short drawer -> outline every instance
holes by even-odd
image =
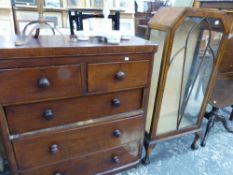
[[[23,171],[22,175],[92,175],[103,172],[110,171],[110,172],[117,168],[121,168],[121,166],[125,166],[122,168],[124,168],[130,165],[128,164],[133,164],[133,165],[137,164],[140,158],[140,151],[141,147],[139,142],[131,142],[129,143],[113,149],[100,152],[86,156],[81,158],[70,160],[50,166],[36,169],[32,171],[24,172]]]
[[[54,66],[46,67],[28,68],[6,69],[0,69],[0,86],[1,84],[0,93],[0,104],[23,102],[21,101],[29,101],[45,99],[50,98],[67,96],[78,95],[82,93],[81,86],[81,76],[80,65],[65,65],[61,66]]]
[[[5,108],[9,129],[11,134],[15,134],[46,128],[67,124],[75,122],[88,120],[97,118],[109,115],[126,112],[134,110],[141,108],[142,95],[142,89],[137,89],[135,90],[125,91],[121,92],[90,96],[70,99],[54,101],[46,102],[36,103],[25,105],[10,106]]]
[[[54,163],[62,160],[69,159],[73,157],[81,156],[103,150],[112,148],[133,141],[137,141],[142,140],[144,132],[144,125],[145,121],[143,115],[134,117],[123,119],[112,122],[108,122],[96,125],[81,128],[77,129],[73,129],[66,131],[54,133],[48,133],[38,136],[15,140],[13,142],[14,149],[17,162],[20,169],[25,169],[39,166]]]
[[[109,63],[105,63],[89,64],[88,67],[88,88],[89,92],[109,91],[113,90],[126,89],[146,86],[148,83],[148,79],[150,66],[150,62],[148,61],[135,61],[133,62],[129,62]]]

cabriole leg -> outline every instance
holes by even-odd
[[[201,131],[197,132],[196,131],[194,139],[191,145],[191,149],[193,150],[197,150],[199,148],[198,143],[198,142],[202,135]]]
[[[233,105],[231,105],[232,110],[230,116],[229,120],[232,121],[233,121]]]
[[[146,152],[146,154],[144,158],[142,159],[142,163],[143,165],[147,165],[150,164],[150,158],[149,157],[152,151],[155,147],[157,145],[149,145],[149,143],[144,143],[145,148]]]

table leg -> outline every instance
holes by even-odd
[[[216,114],[219,109],[215,107],[213,107],[213,108],[210,112],[205,114],[205,116],[208,120],[208,121],[205,133],[201,143],[201,145],[203,148],[206,144],[207,139],[209,135],[209,133],[211,129],[214,125],[216,116],[217,116]]]

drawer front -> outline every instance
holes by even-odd
[[[150,62],[148,61],[136,61],[134,62],[122,62],[118,63],[102,64],[89,64],[88,67],[88,88],[89,92],[109,91],[114,90],[125,89],[139,87],[143,87],[147,85],[148,83],[148,79],[150,66]]]
[[[80,158],[66,161],[66,162],[59,163],[52,166],[41,168],[35,170],[22,173],[22,175],[77,175],[92,175],[103,172],[113,170],[122,166],[127,166],[127,164],[133,163],[138,161],[140,157],[140,143],[136,142],[132,142],[125,145],[109,150],[106,151],[93,154]]]
[[[132,118],[123,119],[113,122],[106,123],[72,130],[56,133],[50,133],[35,137],[26,138],[19,140],[14,140],[13,143],[16,158],[18,165],[19,169],[25,169],[29,168],[48,164],[78,156],[89,154],[93,152],[111,148],[133,141],[138,141],[143,139],[144,129],[144,117],[142,116],[130,117]]]
[[[75,99],[71,99],[54,101],[37,103],[26,105],[22,105],[6,107],[5,109],[8,123],[11,134],[15,134],[40,129],[61,125],[67,124],[75,122],[87,120],[114,114],[135,110],[141,108],[142,94],[142,89],[137,89],[135,90],[127,91],[107,94],[76,98]]]
[[[6,69],[0,69],[0,83],[1,87],[0,92],[0,103],[4,104],[9,103],[13,103],[25,101],[38,100],[57,97],[69,96],[81,94],[81,74],[79,65],[72,65],[68,66],[58,66],[31,68]]]

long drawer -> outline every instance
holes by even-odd
[[[108,63],[100,63],[88,64],[88,88],[89,92],[98,92],[116,90],[134,88],[140,87],[144,87],[148,84],[150,64],[150,61],[146,60],[147,61],[134,61],[130,62]]]
[[[73,129],[66,131],[54,133],[48,133],[38,136],[15,140],[13,141],[13,145],[18,166],[21,169],[25,169],[29,168],[48,164],[56,162],[73,157],[89,154],[93,152],[111,148],[133,141],[137,140],[141,140],[143,138],[144,118],[141,114],[141,116],[132,117],[106,123],[83,127],[77,129]]]
[[[15,103],[27,101],[39,100],[51,98],[78,95],[82,93],[81,84],[81,76],[80,65],[65,65],[61,66],[52,66],[46,67],[28,68],[6,69],[0,69],[0,86],[1,84],[0,93],[0,103],[2,104]]]
[[[55,126],[62,125],[85,120],[92,119],[124,112],[126,112],[138,109],[141,107],[142,95],[142,89],[133,90],[120,92],[101,95],[90,96],[71,99],[54,101],[37,103],[25,105],[11,106],[5,108],[7,120],[8,122],[10,133],[13,134],[21,133],[39,129],[47,128]]]
[[[130,166],[128,165],[137,163],[140,158],[140,142],[130,142],[125,145],[109,150],[103,151],[105,152],[100,152],[79,158],[56,164],[51,166],[35,169],[31,171],[22,172],[21,174],[24,175],[94,175],[98,173],[102,173],[106,171],[110,171],[114,172],[117,168],[124,165],[124,167]]]

